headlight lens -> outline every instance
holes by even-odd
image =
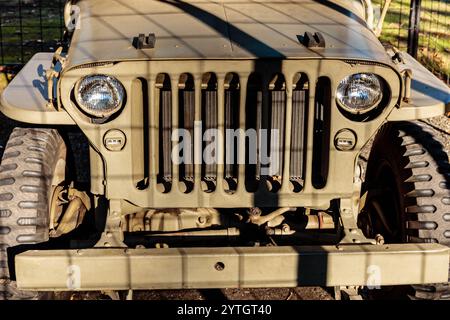
[[[347,111],[354,114],[359,114],[367,112],[375,108],[380,102],[382,98],[382,82],[377,75],[369,73],[359,73],[348,76],[341,81],[337,87],[336,98],[339,105]]]
[[[105,75],[90,75],[81,79],[77,84],[75,88],[75,94],[76,100],[82,110],[88,114],[95,117],[107,117],[118,111],[122,106],[124,98],[125,92],[123,85],[114,77]]]

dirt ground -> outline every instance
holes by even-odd
[[[159,290],[137,291],[133,292],[133,300],[196,300],[215,301],[238,300],[334,300],[332,290],[333,289],[317,287],[301,287],[297,288],[268,288],[246,289],[227,289],[181,290]],[[66,292],[62,293],[57,293],[52,297],[57,300],[88,300],[111,299],[107,294],[98,292]],[[123,299],[126,293],[124,292],[119,296]]]

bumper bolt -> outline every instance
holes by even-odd
[[[223,271],[225,267],[224,263],[222,262],[217,262],[214,267],[217,271]]]
[[[379,245],[383,245],[385,242],[384,238],[381,234],[377,234],[375,237],[376,244]]]

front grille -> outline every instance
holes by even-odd
[[[230,73],[221,79],[215,74],[211,72],[195,78],[192,74],[186,72],[174,78],[166,74],[158,74],[154,94],[147,99],[157,98],[154,125],[157,129],[156,141],[149,141],[157,146],[158,156],[151,158],[158,161],[158,165],[145,164],[150,168],[157,168],[158,172],[150,172],[149,180],[156,176],[156,183],[164,185],[163,192],[170,192],[174,184],[183,184],[183,192],[188,193],[197,188],[204,192],[213,192],[218,188],[232,194],[241,186],[245,192],[255,193],[262,189],[275,193],[282,189],[292,192],[301,192],[306,182],[306,163],[308,156],[307,144],[308,134],[313,134],[314,146],[312,152],[313,163],[310,184],[319,189],[325,185],[328,171],[328,157],[330,106],[329,82],[320,78],[317,84],[311,84],[306,74],[298,73],[292,85],[287,85],[285,77],[281,74],[276,74],[269,78],[255,73],[240,78],[238,74]],[[214,149],[211,154],[216,161],[209,162],[202,159],[199,163],[196,154],[202,154],[207,148]],[[311,109],[314,120],[314,128],[308,128],[308,119]],[[181,129],[179,140],[173,140],[172,132],[176,129]],[[219,138],[211,134],[210,129],[218,129],[223,135]],[[314,106],[310,106],[310,91],[315,93]],[[182,161],[178,164],[171,161],[174,153]],[[267,158],[276,169],[267,170]],[[200,139],[195,127],[201,120]],[[252,130],[256,133],[256,140],[250,135],[244,135]],[[238,130],[228,135],[227,129]],[[278,134],[272,134],[272,130],[277,130]],[[173,148],[182,145],[181,149]]]
[[[68,95],[61,96],[63,104],[91,142],[91,166],[96,173],[90,183],[95,194],[104,194],[109,199],[119,199],[139,208],[197,208],[304,207],[326,210],[333,199],[350,199],[354,193],[355,160],[361,148],[370,136],[374,135],[383,121],[398,101],[398,94],[401,90],[397,74],[393,69],[376,65],[353,64],[331,59],[220,59],[124,61],[101,69],[68,70],[61,82],[61,90],[71,92],[76,81],[86,74],[102,73],[115,75],[123,84],[127,92],[125,105],[115,117],[102,124],[87,123],[72,104]],[[347,118],[336,105],[334,94],[338,83],[350,73],[376,72],[389,82],[391,94],[387,95],[385,107],[380,109],[381,113],[368,124],[360,119]],[[279,164],[278,170],[268,173],[264,162],[258,161],[268,147],[260,145],[264,130],[272,128],[281,131],[281,136],[272,136],[271,142],[277,142],[281,151],[275,159]],[[207,128],[217,128],[224,136],[216,141],[216,154],[220,163],[204,163],[201,153],[211,144],[203,142],[201,137]],[[357,137],[354,149],[346,151],[335,149],[334,139],[340,130],[350,127]],[[111,129],[121,130],[126,138],[124,148],[119,152],[106,150],[103,136]],[[177,151],[180,140],[192,139],[190,146]],[[173,135],[176,129],[183,129],[187,136],[180,139]],[[253,129],[261,135],[254,137],[246,136],[245,132]],[[196,162],[180,163],[171,159],[188,158]],[[239,129],[236,134],[229,136],[223,133],[228,129]]]

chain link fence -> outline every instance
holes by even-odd
[[[450,84],[450,4],[450,0],[392,0],[383,25],[383,30],[380,37],[380,41],[389,43],[404,51],[408,51],[430,70],[448,84]],[[386,0],[374,0],[375,16],[379,16],[382,7]],[[413,39],[416,35],[417,39]]]
[[[65,0],[0,0],[0,65],[15,64],[25,64],[36,52],[49,51],[54,51],[59,45],[62,38],[64,28],[63,11]]]

